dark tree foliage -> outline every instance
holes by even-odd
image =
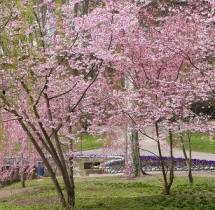
[[[213,100],[209,100],[211,101],[200,101],[194,102],[191,106],[191,111],[200,116],[203,115],[208,115],[211,119],[215,119],[215,104]]]

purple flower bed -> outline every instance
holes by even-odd
[[[160,158],[153,156],[141,156],[140,158],[142,162],[144,168],[145,165],[146,166],[152,165],[150,166],[155,166],[159,167],[160,165]],[[215,167],[215,161],[213,160],[206,160],[196,159],[192,159],[192,166],[193,168],[198,167],[206,167],[210,168]],[[186,162],[184,158],[174,158],[175,167],[186,167]],[[170,157],[163,157],[163,161],[168,165],[170,163],[171,159]]]
[[[140,158],[142,163],[143,169],[147,171],[148,170],[160,170],[161,166],[159,157],[153,156],[141,156]],[[215,169],[215,161],[213,160],[208,160],[192,159],[192,168],[198,170],[200,170]],[[187,170],[187,167],[186,162],[184,158],[174,158],[174,161],[176,170]],[[113,168],[120,167],[124,167],[124,159],[120,159],[122,160],[112,160],[105,163],[107,164],[104,164],[104,167],[115,167]],[[170,164],[171,158],[169,157],[163,157],[163,160],[166,166]]]

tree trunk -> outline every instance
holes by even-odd
[[[192,184],[193,184],[193,180],[192,169],[192,155],[191,140],[191,134],[189,133],[187,133],[188,137],[188,141],[189,153],[189,162],[188,173],[189,183]]]
[[[180,135],[181,145],[182,143],[182,149],[185,159],[186,164],[188,168],[188,179],[190,184],[193,184],[193,179],[192,170],[192,166],[191,151],[191,143],[188,136],[189,153],[189,157],[188,159],[187,153],[185,147],[184,140],[182,135]]]
[[[133,160],[134,176],[135,177],[140,177],[142,172],[141,162],[140,158],[139,141],[138,131],[134,131],[133,129],[132,134],[132,146],[133,152],[132,150]]]
[[[73,156],[69,157],[69,173],[70,185],[68,190],[67,191],[67,206],[68,210],[73,210],[75,205],[75,186],[74,179],[73,162]],[[73,143],[71,139],[70,144],[70,150],[73,151]]]
[[[168,183],[165,187],[165,193],[163,194],[167,195],[170,195],[171,191],[171,185],[169,184]]]
[[[159,138],[159,131],[158,122],[156,122],[155,125],[157,141],[158,150],[161,166],[162,173],[164,182],[164,194],[169,195],[170,195],[171,186],[172,186],[174,179],[174,164],[173,147],[173,138],[171,130],[169,130],[170,146],[170,155],[171,161],[170,159],[169,174],[169,178],[168,175],[168,166],[166,166],[164,161],[163,158],[161,146]]]
[[[74,161],[73,154],[71,154],[68,161],[68,166],[70,187],[69,188],[67,191],[67,206],[68,210],[73,210],[75,205],[75,191],[74,174]],[[73,151],[73,140],[72,138],[68,138],[69,146],[69,152],[72,153]],[[68,131],[71,135],[72,133],[72,127],[70,124],[68,127]],[[71,119],[69,117],[69,123],[71,123]],[[70,109],[69,110],[70,112]]]
[[[67,210],[73,210],[75,205],[75,196],[74,187],[70,187],[72,188],[70,190],[66,192],[67,196]]]
[[[173,137],[172,132],[170,129],[169,131],[170,147],[170,156],[171,160],[170,163],[170,167],[169,182],[168,186],[169,190],[167,191],[169,196],[170,193],[170,191],[174,178],[174,165],[175,167],[173,152]]]
[[[21,182],[21,187],[24,188],[26,187],[25,182],[25,173],[23,172],[22,171],[20,176]]]
[[[126,171],[128,176],[131,177],[138,177],[141,175],[142,171],[141,163],[140,158],[139,139],[138,132],[135,128],[136,123],[128,113],[130,120],[130,121],[127,125],[127,132],[126,130],[127,137],[126,135],[127,143],[127,150],[126,155],[127,153],[126,167]],[[132,81],[128,79],[125,79],[125,87],[127,91],[132,91],[135,89],[134,85]],[[132,101],[130,97],[127,97],[126,100],[126,109],[131,110],[133,110],[134,102],[135,101]]]
[[[168,184],[166,171],[165,166],[165,164],[163,160],[162,152],[159,138],[159,131],[158,124],[156,121],[155,126],[156,131],[157,143],[159,156],[161,165],[162,172],[164,183],[164,189],[166,195],[168,192]]]
[[[59,183],[57,179],[56,175],[53,170],[53,169],[50,164],[48,160],[42,150],[38,144],[36,140],[30,131],[21,118],[18,119],[18,120],[23,129],[26,133],[34,146],[38,153],[42,159],[47,169],[50,174],[51,179],[54,185],[59,197],[62,206],[64,209],[67,205],[66,206],[66,201],[63,193]],[[15,114],[16,115],[17,115],[16,111]]]
[[[83,14],[88,14],[89,10],[89,5],[90,1],[88,0],[84,0],[83,9]]]
[[[189,167],[188,174],[189,183],[192,184],[193,184],[193,178],[192,171],[191,167]]]
[[[128,127],[126,141],[126,156],[125,160],[126,176],[133,178],[141,176],[142,170],[140,157],[139,142],[138,131],[136,131],[130,127]]]

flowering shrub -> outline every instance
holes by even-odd
[[[35,173],[35,167],[29,166],[22,167],[16,166],[2,166],[0,169],[0,187],[2,184],[2,186],[10,184],[14,182],[22,180],[21,179],[21,175],[23,174],[26,180],[27,179],[32,179],[34,177]]]

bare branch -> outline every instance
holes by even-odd
[[[148,152],[152,154],[158,158],[160,159],[160,157],[156,154],[153,152],[146,149],[145,149],[139,147],[140,150]]]
[[[79,99],[76,103],[71,109],[70,112],[74,112],[74,111],[81,101],[85,96],[86,93],[96,80],[99,74],[99,71],[92,81],[87,87],[82,94]]]
[[[13,121],[17,121],[19,119],[17,118],[11,118],[13,119],[4,120],[1,122],[5,123]]]
[[[140,133],[147,137],[156,142],[158,142],[158,140],[146,134],[143,130],[144,129],[138,129]],[[128,116],[132,121],[136,126],[137,124],[133,117],[128,113],[124,111],[123,111],[127,116],[128,114]]]
[[[183,59],[178,69],[177,74],[175,80],[175,81],[178,80],[180,72],[183,66],[184,62],[184,61]]]
[[[56,67],[51,69],[48,75],[46,75],[45,82],[43,87],[40,92],[37,101],[36,99],[35,107],[39,102],[39,101],[47,86],[48,82],[48,78],[50,77],[54,70],[57,66]],[[77,84],[75,84],[70,90],[66,91],[66,93],[61,94],[51,97],[49,97],[49,99],[53,99],[61,96],[62,95],[69,93]],[[78,38],[78,35],[80,34],[77,33],[75,38],[71,46],[70,45],[70,49],[74,46]],[[65,55],[60,61],[57,65],[61,65],[64,62],[67,57],[67,55]],[[86,76],[87,78],[87,75]]]
[[[49,101],[50,100],[60,97],[69,93],[77,86],[78,82],[76,82],[73,86],[73,87],[68,90],[64,92],[51,97],[49,97]],[[90,71],[85,75],[83,79],[85,79],[93,72],[94,68],[96,65],[96,63],[94,63]]]

